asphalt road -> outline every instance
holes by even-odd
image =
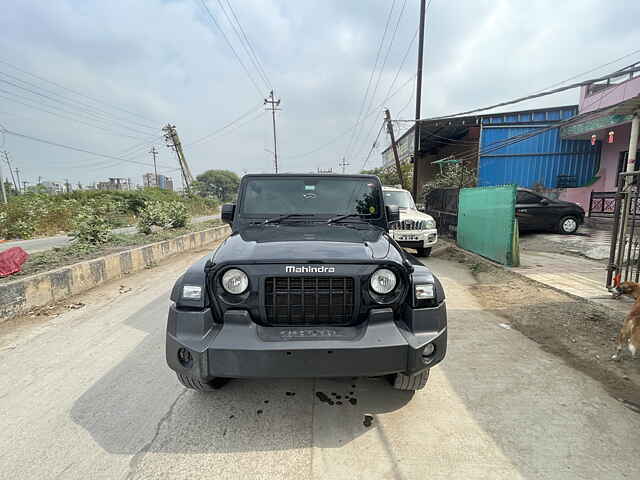
[[[16,246],[22,247],[27,253],[34,253],[49,250],[57,247],[61,247],[69,244],[72,239],[70,236],[62,235],[56,236],[44,237],[27,240],[19,240],[0,243],[0,252]],[[113,230],[113,234],[131,234],[137,232],[137,227],[133,226],[129,227],[118,228]],[[210,216],[195,217],[191,219],[191,223],[199,223],[213,219],[220,218],[218,214]]]
[[[235,380],[211,395],[184,390],[164,363],[164,333],[168,291],[173,281],[196,256],[192,255],[127,278],[123,283],[134,290],[120,295],[119,284],[107,286],[82,297],[87,306],[48,320],[38,319],[0,324],[0,479],[116,479],[120,478],[321,479],[623,479],[640,478],[640,416],[607,395],[599,384],[565,364],[516,331],[500,327],[501,318],[480,308],[470,292],[475,282],[464,266],[433,258],[427,261],[442,279],[448,294],[450,351],[444,362],[434,369],[427,388],[415,395],[394,391],[381,379]],[[329,405],[317,399],[317,393],[342,395],[352,392],[358,404]],[[369,428],[362,423],[365,413],[374,417]]]

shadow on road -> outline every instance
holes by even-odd
[[[71,415],[74,422],[83,427],[102,448],[111,453],[134,455],[143,452],[241,452],[298,449],[312,446],[340,447],[368,430],[363,416],[389,412],[402,408],[413,397],[410,392],[393,391],[385,379],[350,378],[338,379],[292,379],[234,380],[215,392],[202,394],[184,389],[166,365],[164,354],[165,320],[168,302],[164,296],[152,301],[143,309],[130,316],[125,325],[148,333],[147,337],[104,376],[96,381],[73,405]],[[329,422],[315,426],[320,433],[314,440],[314,409],[323,417],[340,418],[338,423]]]

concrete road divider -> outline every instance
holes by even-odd
[[[0,285],[0,322],[27,312],[35,308],[49,304],[83,292],[107,282],[154,265],[160,261],[177,254],[206,247],[225,238],[230,232],[229,226],[221,226],[199,232],[190,233],[168,240],[139,247],[34,275]]]

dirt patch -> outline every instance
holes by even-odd
[[[568,364],[600,382],[613,397],[623,402],[630,408],[640,412],[640,359],[632,360],[628,354],[621,363],[609,360],[615,348],[615,339],[623,323],[625,315],[589,302],[575,298],[544,286],[454,248],[450,248],[438,255],[467,265],[478,283],[470,288],[483,307],[505,319],[504,327],[516,329],[539,344],[542,349],[560,357]]]

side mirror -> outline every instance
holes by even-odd
[[[540,202],[540,204],[545,206],[548,205],[549,205],[549,200],[548,200],[545,198],[543,198]]]
[[[232,223],[234,218],[236,205],[234,204],[223,204],[221,210],[221,217],[222,221],[228,224]]]
[[[397,222],[400,220],[400,214],[399,207],[396,205],[388,205],[385,207],[387,220],[388,223]]]

